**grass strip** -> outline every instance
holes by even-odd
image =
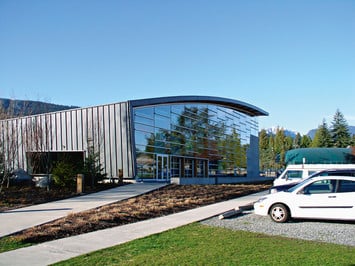
[[[26,243],[13,237],[9,236],[7,237],[0,238],[0,253],[9,251],[21,248],[26,247],[33,245],[34,244],[28,243]]]
[[[353,265],[355,258],[355,248],[347,246],[271,236],[262,234],[211,227],[197,223],[189,225],[113,247],[74,258],[54,265],[301,265]]]

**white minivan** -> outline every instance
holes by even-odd
[[[274,180],[273,184],[274,186],[278,186],[293,183],[298,183],[312,174],[317,172],[320,171],[328,169],[344,169],[355,168],[355,164],[299,164],[295,165],[288,165],[284,171]]]

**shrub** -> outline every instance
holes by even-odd
[[[52,171],[52,174],[55,185],[62,187],[71,187],[75,186],[75,176],[77,172],[74,165],[68,162],[64,161],[60,161],[55,164],[55,165]]]

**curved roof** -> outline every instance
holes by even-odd
[[[219,105],[225,107],[233,109],[246,114],[250,116],[267,116],[268,113],[261,109],[247,103],[227,98],[216,97],[206,96],[170,96],[168,97],[163,97],[134,100],[129,101],[132,107],[139,107],[155,105],[166,104],[170,104],[193,103],[203,103]]]
[[[287,151],[285,157],[285,164],[302,164],[304,158],[306,164],[350,164],[355,162],[355,156],[351,148],[298,148],[300,149],[295,149]]]

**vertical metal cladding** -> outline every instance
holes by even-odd
[[[242,144],[250,144],[247,156],[247,166],[248,172],[258,173],[258,122],[254,117],[268,115],[268,113],[254,106],[235,100],[216,97],[202,96],[177,96],[146,99],[82,108],[4,120],[0,120],[0,152],[6,156],[6,162],[10,168],[21,168],[28,170],[26,153],[31,152],[82,152],[86,154],[90,151],[98,153],[103,170],[110,177],[116,177],[122,173],[125,178],[136,178],[137,169],[136,156],[139,151],[136,147],[142,147],[144,152],[157,155],[158,160],[165,153],[171,155],[171,150],[175,149],[176,156],[171,159],[172,168],[176,173],[184,171],[185,161],[179,167],[179,162],[186,157],[186,162],[197,162],[192,169],[199,175],[220,174],[220,169],[236,158],[226,155],[238,153],[230,153],[231,148],[216,138],[214,142],[207,142],[209,135],[220,136],[215,124],[224,123],[229,130],[225,136],[232,135],[230,129],[234,128],[238,135]],[[207,112],[199,108],[201,116],[197,117],[193,110],[187,110],[183,116],[178,109],[166,113],[168,108],[177,108],[185,105],[211,107]],[[174,131],[172,135],[167,135],[167,139],[156,138],[154,144],[149,143],[149,149],[144,149],[147,139],[160,131],[164,132],[168,130]],[[140,109],[152,110],[153,106],[156,112],[151,112],[149,116],[141,115],[134,116],[134,112]],[[192,134],[194,138],[186,145],[185,140],[191,136],[180,134],[189,130],[193,132],[197,132],[201,134]],[[152,164],[151,169],[154,169],[156,162],[147,156],[142,156],[141,160]],[[209,115],[211,110],[211,124],[206,127],[201,126],[201,123],[207,123],[205,115]],[[182,126],[177,122],[180,114],[190,125]],[[142,119],[133,124],[134,117]],[[197,131],[201,128],[208,128],[212,130]],[[212,172],[207,173],[207,163]],[[222,158],[218,163],[217,155]],[[197,172],[197,165],[201,170]],[[197,160],[192,161],[191,156]],[[244,160],[239,162],[244,165]],[[218,118],[214,122],[213,117]],[[231,169],[230,174],[235,173]],[[168,119],[170,123],[165,123]],[[170,126],[175,126],[175,130]],[[207,159],[206,154],[210,155]]]
[[[134,164],[132,156],[132,151],[128,102],[119,103],[64,111],[4,120],[0,120],[0,142],[1,150],[11,158],[7,161],[12,162],[11,168],[22,168],[27,169],[26,152],[39,152],[82,151],[86,153],[92,148],[94,152],[100,154],[100,162],[108,176],[114,177],[119,175],[119,171],[122,170],[124,177],[134,177]]]

